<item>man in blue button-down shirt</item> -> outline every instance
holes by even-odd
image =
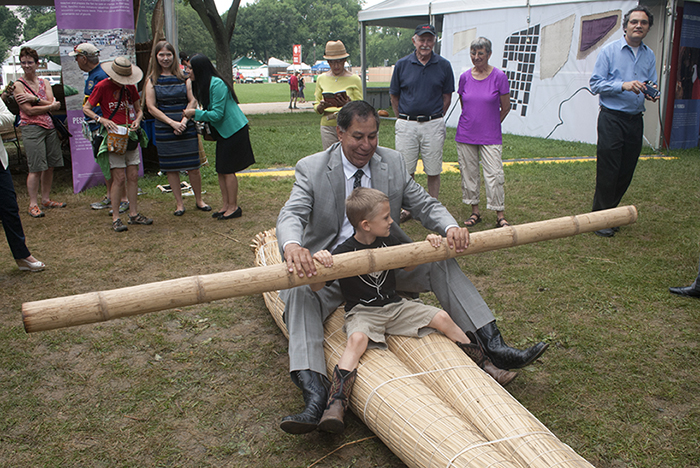
[[[629,11],[623,18],[624,37],[604,47],[597,58],[593,73],[590,79],[590,85],[594,93],[599,95],[599,101],[601,108],[597,125],[598,134],[596,187],[593,203],[593,211],[608,209],[618,206],[632,179],[642,147],[644,100],[658,101],[658,97],[652,98],[646,94],[646,82],[651,82],[656,87],[657,76],[654,52],[642,42],[653,23],[653,16],[647,7],[640,5]],[[620,228],[609,228],[595,232],[600,236],[612,237]]]

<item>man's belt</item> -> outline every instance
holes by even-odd
[[[628,119],[634,119],[639,117],[643,115],[643,113],[634,113],[634,114],[616,110],[610,109],[600,105],[601,111],[623,118]]]
[[[443,117],[443,113],[438,113],[433,115],[429,116],[422,115],[412,116],[405,114],[399,114],[398,117],[399,119],[413,121],[422,122],[426,122],[431,120],[438,119]]]

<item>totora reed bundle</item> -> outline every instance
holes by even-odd
[[[423,338],[388,337],[389,350],[368,350],[361,359],[349,406],[385,444],[410,467],[591,467],[589,463],[560,441],[516,400],[463,353],[456,345],[438,332]],[[343,308],[334,312],[325,323],[325,351],[329,376],[345,348],[346,336],[342,331]],[[256,264],[265,265],[282,262],[273,230],[258,235],[254,242]],[[282,317],[284,306],[277,291],[263,293],[265,302],[278,326],[287,334]]]

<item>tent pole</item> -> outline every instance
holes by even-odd
[[[366,48],[366,27],[365,22],[360,22],[360,38],[361,54],[360,58],[361,62],[361,71],[362,89],[363,99],[367,101],[367,81],[366,77],[367,71]]]

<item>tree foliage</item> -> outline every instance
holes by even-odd
[[[213,41],[215,46],[216,58],[216,68],[229,83],[233,83],[232,68],[232,61],[230,47],[230,43],[234,30],[240,4],[240,0],[233,0],[231,6],[227,11],[223,19],[218,13],[214,0],[189,0],[189,4],[197,13]]]
[[[350,56],[351,63],[359,65],[359,39],[357,15],[361,8],[359,0],[259,0],[240,9],[236,28],[232,40],[231,49],[235,56],[249,56],[265,62],[272,56],[291,62],[293,44],[302,44],[302,61],[313,64],[314,60],[322,58],[326,42],[330,40],[342,40]]]
[[[24,42],[31,40],[56,25],[56,16],[54,7],[31,6],[20,7],[20,11],[25,19],[24,32]]]
[[[393,65],[401,58],[412,52],[415,48],[411,40],[415,31],[408,29],[376,27],[367,27],[366,51],[368,66],[373,67],[378,66]]]
[[[4,39],[7,46],[16,46],[21,43],[22,25],[21,21],[5,6],[0,6],[0,37]]]
[[[209,33],[193,8],[178,1],[175,5],[178,27],[178,42],[179,50],[185,52],[189,55],[200,53],[212,58],[216,57],[216,49]]]

